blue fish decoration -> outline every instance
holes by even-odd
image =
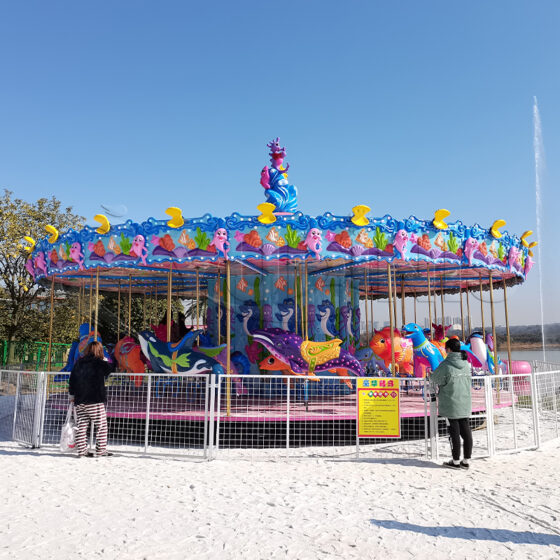
[[[225,346],[208,349],[199,348],[195,351],[191,348],[197,336],[201,334],[201,330],[190,331],[178,343],[169,343],[160,341],[152,331],[142,331],[138,336],[142,351],[151,364],[155,373],[176,373],[181,372],[199,374],[210,372],[220,375],[224,373],[224,368],[211,354],[218,355]]]

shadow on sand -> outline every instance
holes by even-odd
[[[517,544],[536,544],[545,546],[552,545],[560,547],[560,534],[555,534],[539,533],[528,531],[522,531],[518,532],[504,529],[494,529],[458,526],[445,526],[435,527],[418,525],[410,523],[391,520],[381,520],[371,519],[369,523],[387,529],[392,529],[402,531],[409,531],[435,537],[443,537],[470,540],[495,541],[498,542],[509,542]]]
[[[378,464],[397,465],[409,467],[416,467],[432,469],[442,469],[441,465],[430,461],[411,458],[370,458],[361,457],[357,458],[325,459],[334,462],[346,462],[365,463]]]

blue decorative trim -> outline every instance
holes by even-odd
[[[107,234],[99,235],[94,227],[86,226],[80,231],[68,230],[53,245],[45,238],[37,242],[28,266],[38,280],[47,276],[84,270],[120,268],[144,270],[169,262],[183,264],[207,262],[241,261],[254,270],[266,272],[259,263],[281,259],[312,261],[328,259],[343,259],[349,265],[375,261],[390,262],[424,262],[436,264],[455,264],[464,268],[493,270],[511,273],[524,280],[533,262],[518,236],[504,232],[499,240],[492,238],[489,229],[479,225],[467,226],[460,221],[449,224],[446,230],[435,229],[431,221],[421,220],[413,216],[398,220],[389,215],[371,218],[367,226],[355,226],[349,216],[336,216],[329,212],[315,217],[298,212],[288,215],[280,215],[271,226],[260,223],[257,216],[244,216],[236,212],[223,219],[207,214],[200,217],[186,219],[182,228],[170,228],[165,220],[150,218],[140,224],[130,221],[112,226]]]

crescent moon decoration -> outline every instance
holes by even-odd
[[[444,221],[451,213],[446,209],[439,209],[435,211],[434,218],[432,223],[436,228],[441,230],[448,229],[448,225]]]
[[[58,238],[59,234],[58,230],[53,226],[51,225],[47,225],[46,224],[45,229],[47,233],[51,234],[47,241],[52,244],[56,242]]]
[[[529,247],[529,244],[526,238],[531,236],[533,233],[533,231],[532,230],[528,230],[524,232],[521,237],[521,241],[524,247]]]
[[[95,230],[101,235],[105,234],[106,233],[110,230],[110,224],[108,219],[105,215],[99,214],[98,214],[94,216],[94,220],[100,223],[100,227]]]
[[[258,221],[264,224],[273,224],[276,220],[276,216],[274,216],[273,212],[275,208],[275,205],[271,203],[265,202],[257,205],[257,210],[261,211],[261,215],[258,217]]]
[[[34,248],[36,243],[34,239],[28,236],[24,236],[24,240],[28,243],[29,243],[29,246],[24,247],[24,250],[30,253],[33,252]]]
[[[502,234],[498,229],[506,225],[506,221],[502,219],[497,219],[493,224],[490,230],[491,233],[494,238],[499,239],[502,237]]]
[[[172,228],[181,228],[184,224],[184,219],[182,215],[182,210],[177,207],[170,207],[164,212],[168,215],[171,216],[171,220],[167,221],[167,225]]]
[[[369,224],[369,220],[365,215],[372,209],[366,205],[358,205],[352,208],[353,213],[353,217],[351,219],[352,223],[358,226],[365,226]]]

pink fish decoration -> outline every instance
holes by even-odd
[[[330,242],[336,241],[335,240],[335,233],[334,233],[329,230],[325,233],[325,239]]]
[[[400,228],[395,235],[393,245],[394,249],[398,252],[401,259],[405,260],[405,252],[409,237],[406,231]]]
[[[321,239],[322,232],[316,228],[312,228],[308,233],[304,243],[312,253],[314,253],[316,259],[320,261],[320,253],[322,246],[322,237]]]
[[[243,292],[246,292],[248,285],[248,283],[245,278],[241,278],[237,284],[237,289]]]
[[[470,236],[465,242],[464,250],[464,254],[467,259],[469,265],[472,265],[473,256],[476,251],[479,247],[479,242]]]
[[[143,265],[147,265],[146,258],[148,254],[148,250],[145,245],[145,239],[143,235],[137,235],[133,240],[132,246],[129,253],[130,255],[139,257],[141,260]]]
[[[79,265],[79,271],[84,269],[83,265],[84,263],[84,256],[81,249],[82,249],[80,242],[76,242],[71,245],[70,252],[70,258]]]
[[[520,252],[518,248],[514,246],[512,246],[509,251],[508,258],[508,263],[510,271],[515,271],[515,264],[518,259]]]
[[[224,255],[226,260],[228,259],[228,253],[230,246],[228,239],[228,234],[226,228],[218,228],[214,234],[213,240],[210,245],[215,246],[217,250],[221,251]]]
[[[244,234],[240,231],[236,231],[234,235],[234,239],[238,242],[240,243],[244,241]]]
[[[316,289],[322,292],[325,286],[325,281],[321,278],[320,278],[316,281],[315,285]]]

